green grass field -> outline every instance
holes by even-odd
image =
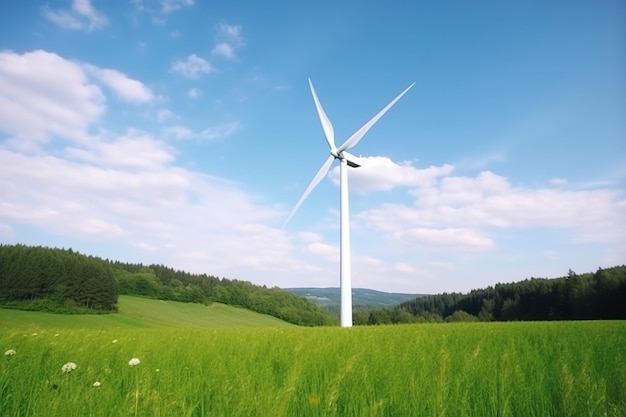
[[[12,349],[16,354],[0,356],[0,416],[410,416],[565,416],[599,416],[624,417],[626,411],[626,322],[471,323],[342,328],[306,328],[273,326],[216,328],[198,327],[189,319],[186,328],[156,327],[146,318],[137,323],[106,326],[35,324],[30,321],[4,322],[7,312],[1,311],[0,355]],[[68,373],[61,372],[64,364],[74,361],[76,369]],[[137,366],[128,365],[132,357],[141,360]],[[172,316],[176,313],[163,310],[163,316]]]
[[[293,326],[274,317],[260,314],[247,310],[216,303],[208,306],[198,304],[148,299],[121,295],[118,301],[119,313],[96,315],[67,315],[4,309],[0,309],[0,330],[13,328],[28,329],[51,328],[84,328],[97,329],[120,328],[190,327],[210,328],[239,327],[270,327]]]

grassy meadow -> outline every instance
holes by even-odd
[[[0,309],[0,330],[15,328],[25,329],[54,328],[89,328],[94,329],[187,327],[202,328],[263,327],[281,327],[293,325],[271,316],[259,314],[249,310],[216,303],[207,306],[200,304],[176,302],[121,295],[118,300],[119,313],[113,314],[97,314],[91,315],[79,314],[69,315],[4,309]]]
[[[190,320],[183,327],[153,326],[146,320],[143,326],[108,324],[87,325],[65,324],[73,316],[59,316],[57,323],[44,322],[38,327],[34,321],[5,321],[7,314],[24,313],[0,309],[0,416],[407,416],[605,416],[624,417],[626,411],[626,321],[584,322],[426,324],[351,328],[306,328],[276,325],[249,327],[193,325]],[[70,361],[77,365],[71,372],[62,372],[62,367]],[[136,357],[140,364],[128,365]]]

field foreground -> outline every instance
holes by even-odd
[[[40,329],[36,332],[3,328],[0,338],[0,416],[276,416],[542,416],[626,416],[626,322],[608,322],[474,323],[341,328],[187,329]],[[61,368],[72,361],[77,368],[65,373]],[[132,358],[137,358],[140,364],[128,365]]]

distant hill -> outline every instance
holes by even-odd
[[[294,326],[286,322],[271,316],[257,313],[246,309],[234,307],[218,303],[214,303],[208,306],[202,304],[160,300],[122,295],[118,299],[119,313],[93,315],[65,314],[58,314],[36,311],[25,311],[0,308],[0,331],[17,328],[37,330],[42,328],[49,329],[78,328],[92,329],[133,328],[174,328],[187,327],[191,328],[254,327],[277,327]]]
[[[131,264],[84,255],[69,249],[0,244],[0,306],[8,308],[66,314],[114,313],[117,309],[118,294],[206,305],[216,303],[239,307],[275,317],[293,324],[308,326],[331,325],[337,323],[337,318],[332,314],[321,309],[315,304],[295,294],[273,287],[259,286],[247,281],[234,280],[203,274],[193,274],[156,264]]]
[[[352,288],[352,299],[354,307],[378,308],[393,307],[407,301],[413,300],[424,295],[421,294],[391,293],[361,288]],[[301,296],[323,308],[329,310],[338,309],[340,306],[340,288],[332,287],[330,288],[285,288],[284,290]]]

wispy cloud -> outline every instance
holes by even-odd
[[[242,29],[241,25],[229,25],[223,22],[221,22],[216,28],[216,33],[217,43],[213,49],[211,54],[228,59],[232,59],[236,58],[236,50],[245,44],[242,34]]]
[[[200,57],[193,53],[184,60],[178,60],[173,63],[171,67],[171,71],[179,74],[189,78],[197,78],[203,75],[209,74],[215,71],[209,62]]]
[[[194,5],[194,0],[131,0],[131,3],[135,8],[138,13],[147,15],[154,24],[161,25],[165,25],[167,22],[167,17],[172,13]],[[176,31],[172,32],[172,37],[180,37],[180,32]]]
[[[45,18],[63,28],[74,30],[89,30],[102,29],[108,25],[108,21],[105,15],[94,8],[89,0],[73,0],[71,9],[67,10],[60,9],[58,10],[52,10],[47,6],[41,6],[42,13]]]
[[[120,98],[126,101],[134,103],[146,103],[153,100],[154,96],[150,89],[141,82],[131,78],[119,71],[112,69],[103,69],[89,64],[85,64],[85,70],[109,88]]]
[[[210,141],[220,139],[231,135],[242,128],[240,122],[227,122],[206,128],[200,131],[194,131],[184,126],[178,125],[170,126],[165,129],[165,134],[168,136],[178,140],[192,140],[201,142],[204,141]]]
[[[174,11],[178,10],[184,7],[189,7],[194,5],[194,0],[161,0],[160,5],[161,3],[161,11],[164,13],[170,13]]]
[[[227,136],[231,135],[240,129],[241,125],[237,122],[231,122],[227,123],[222,123],[216,126],[211,127],[207,128],[200,132],[199,137],[205,140],[213,140]]]

